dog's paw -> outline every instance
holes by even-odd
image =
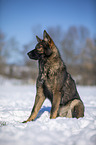
[[[24,121],[21,123],[27,123],[29,121]]]
[[[33,121],[35,120],[30,118],[28,119],[27,120],[22,122],[23,123],[27,123],[28,122]]]

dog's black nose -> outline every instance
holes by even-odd
[[[28,52],[27,54],[30,59],[32,59],[32,52]]]
[[[27,55],[30,56],[31,54],[32,53],[28,52]]]

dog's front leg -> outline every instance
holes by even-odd
[[[51,111],[50,116],[51,119],[55,119],[57,116],[58,111],[60,103],[61,95],[61,93],[59,92],[55,92],[54,96],[53,94],[53,99]]]
[[[37,94],[36,96],[34,105],[32,110],[31,113],[30,117],[25,121],[22,123],[25,123],[29,121],[33,121],[36,117],[45,99],[45,97],[40,95],[41,94]]]

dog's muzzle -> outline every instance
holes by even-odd
[[[28,52],[27,54],[29,57],[30,59],[31,57],[31,52]]]
[[[35,49],[31,51],[26,54],[28,55],[30,59],[38,60],[39,59],[39,55],[37,53]]]

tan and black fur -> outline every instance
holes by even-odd
[[[29,117],[24,123],[29,121],[33,121],[36,117],[42,105],[46,98],[48,98],[51,102],[52,105],[50,114],[50,118],[56,118],[57,116],[68,117],[70,118],[73,117],[79,118],[84,116],[84,106],[82,101],[77,91],[75,83],[70,74],[68,73],[65,65],[61,58],[60,54],[58,50],[53,41],[46,31],[44,30],[43,36],[43,40],[42,40],[37,36],[36,36],[38,43],[35,48],[35,49],[29,52],[28,55],[30,59],[33,59],[38,60],[39,66],[39,74],[37,79],[36,88],[36,96],[34,105],[30,116]]]

